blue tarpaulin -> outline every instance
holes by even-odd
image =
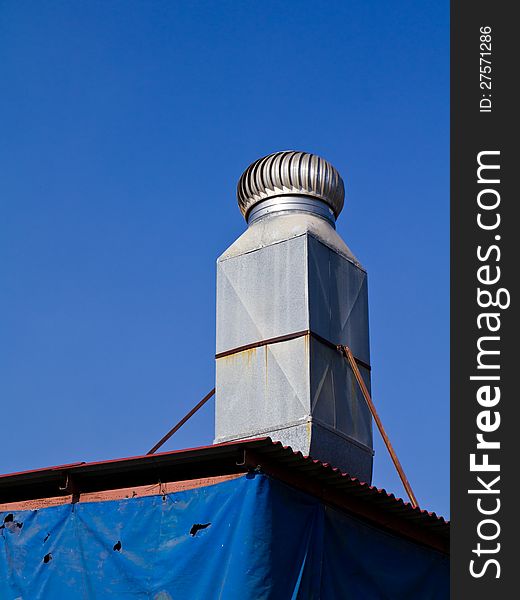
[[[1,514],[0,600],[77,599],[103,599],[107,598],[165,600],[260,599],[385,600],[437,600],[449,598],[449,575],[448,556],[383,531],[325,505],[317,499],[261,474],[245,476],[219,484],[161,496],[148,496],[114,501],[68,504],[43,509]]]

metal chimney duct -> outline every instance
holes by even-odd
[[[329,463],[366,482],[371,482],[373,453],[371,415],[350,368],[336,345],[348,345],[356,358],[366,385],[370,389],[370,363],[366,272],[335,230],[335,221],[343,208],[344,188],[341,177],[331,164],[318,156],[302,152],[286,151],[275,153],[254,162],[241,176],[237,189],[238,205],[248,224],[248,230],[220,256],[217,262],[216,442],[267,436],[317,459]]]

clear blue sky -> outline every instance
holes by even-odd
[[[215,258],[246,228],[235,199],[235,185],[243,169],[254,159],[279,149],[299,149],[321,154],[338,168],[346,182],[347,201],[337,229],[368,270],[374,400],[422,506],[447,515],[449,506],[449,2],[379,1],[282,2],[66,1],[33,2],[0,0],[0,400],[2,408],[0,472],[142,454],[214,385],[215,309]],[[213,441],[213,406],[212,402],[173,438],[165,449],[203,445]],[[374,484],[404,494],[377,434]]]

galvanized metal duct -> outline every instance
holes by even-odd
[[[242,175],[237,190],[239,206],[248,223],[246,232],[220,256],[217,262],[216,442],[266,436],[330,464],[370,483],[372,471],[372,423],[370,413],[349,367],[336,346],[349,345],[358,360],[363,379],[370,390],[367,279],[366,272],[334,229],[334,222],[344,206],[344,184],[338,172],[322,158],[304,152],[281,152],[254,162]]]

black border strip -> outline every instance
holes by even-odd
[[[451,4],[451,471],[451,508],[452,528],[451,551],[451,598],[473,600],[515,597],[517,562],[517,513],[518,448],[515,443],[520,423],[518,411],[516,328],[513,319],[518,293],[518,235],[515,217],[518,194],[516,190],[518,127],[516,84],[518,68],[515,59],[518,23],[513,15],[514,3],[476,0],[454,0]],[[492,395],[500,388],[501,399],[494,407],[481,402],[487,385]],[[499,442],[500,448],[477,448],[479,433],[489,442]],[[497,306],[485,306],[487,299],[497,300],[500,288],[510,294],[511,305],[506,307],[507,294],[503,291]],[[471,461],[480,466],[486,461],[500,470],[489,471],[484,467],[471,468]],[[479,179],[478,162],[500,168],[481,170]],[[491,205],[494,198],[500,198],[496,209],[483,208],[481,204]],[[483,347],[496,353],[479,355]],[[497,222],[497,214],[501,222],[494,228],[483,228]],[[499,272],[500,278],[494,284],[482,281],[495,279]],[[482,314],[497,314],[487,320]],[[489,323],[499,328],[492,332]],[[479,294],[479,288],[490,294]]]

